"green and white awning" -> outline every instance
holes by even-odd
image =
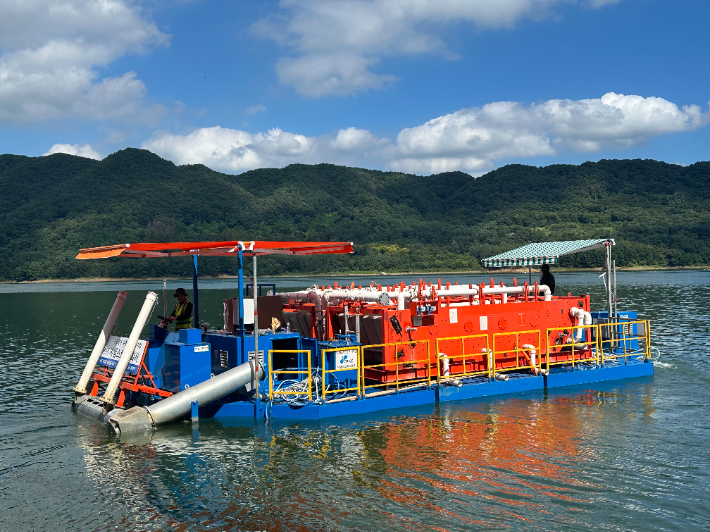
[[[608,241],[612,246],[615,242],[611,239],[594,239],[590,240],[582,240],[551,242],[533,243],[482,260],[483,266],[488,268],[503,267],[535,266],[545,264],[557,264],[560,256],[587,251],[605,246]]]

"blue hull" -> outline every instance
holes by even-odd
[[[508,381],[471,380],[459,386],[432,386],[432,389],[421,389],[365,399],[335,402],[324,405],[311,405],[296,407],[284,404],[273,405],[267,410],[267,405],[262,403],[260,417],[267,416],[280,419],[306,419],[315,420],[342,416],[366,414],[386,410],[419,406],[441,402],[461,400],[482,397],[521,393],[529,391],[640,377],[653,375],[654,371],[653,363],[647,362],[629,362],[628,364],[608,365],[601,367],[561,367],[553,368],[548,376],[537,376],[530,374],[511,374]],[[255,404],[248,402],[235,402],[222,405],[215,414],[216,418],[233,417],[255,417]]]

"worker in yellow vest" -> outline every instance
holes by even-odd
[[[173,312],[168,318],[171,321],[175,321],[175,330],[191,328],[192,324],[192,320],[193,304],[188,300],[186,291],[182,288],[178,288],[174,295],[178,301]]]

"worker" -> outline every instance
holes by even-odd
[[[182,288],[178,288],[174,294],[178,301],[173,312],[168,318],[171,321],[175,321],[175,330],[191,328],[192,324],[192,320],[193,304],[188,300],[186,291]]]
[[[540,267],[542,274],[539,284],[541,285],[545,285],[550,289],[550,293],[554,295],[555,289],[555,280],[554,276],[550,273],[549,264],[544,264]]]

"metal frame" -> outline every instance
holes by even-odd
[[[488,334],[473,335],[454,337],[436,338],[436,344],[437,366],[437,383],[439,384],[444,381],[461,377],[468,377],[488,374],[489,378],[493,378],[495,364],[488,363],[490,347]],[[463,359],[463,372],[451,375],[451,362],[449,366],[450,375],[442,377],[439,362],[439,352],[440,354],[439,342],[452,341],[461,340],[461,345],[462,355],[446,356],[450,360]],[[483,371],[466,372],[466,361],[467,357],[474,358],[478,356],[484,356],[486,359],[487,370]],[[478,338],[485,339],[485,353],[472,353],[468,355],[465,352],[465,340],[474,339]]]
[[[332,394],[351,391],[357,391],[358,398],[361,397],[361,388],[360,388],[362,368],[362,353],[361,346],[346,346],[348,347],[332,348],[320,350],[322,362],[322,398],[323,404],[327,404],[327,394]],[[326,370],[326,365],[327,353],[332,352],[351,351],[355,350],[357,354],[357,368],[345,368]],[[357,387],[353,388],[348,388],[336,390],[327,390],[326,375],[345,371],[352,371],[355,369],[357,373]]]
[[[593,324],[589,325],[583,325],[564,327],[550,328],[546,329],[547,347],[545,355],[546,361],[546,369],[549,373],[550,366],[558,365],[571,364],[574,370],[575,363],[594,361],[598,366],[599,362],[599,336],[598,325]],[[586,331],[597,330],[596,339],[587,341],[585,332],[583,332],[582,341],[578,342],[575,341],[562,344],[550,344],[550,333],[569,331],[569,338],[574,338],[576,330],[581,330]],[[550,363],[550,354],[559,353],[562,351],[552,351],[552,349],[566,347],[571,347],[571,360],[565,360]],[[574,360],[575,347],[586,346],[593,352],[593,356],[589,358]]]
[[[615,360],[623,358],[625,364],[628,363],[628,357],[644,356],[645,360],[649,360],[651,356],[650,320],[630,320],[628,321],[619,321],[597,325],[598,329],[597,339],[602,365],[608,360]],[[634,325],[638,327],[639,325],[644,327],[644,334],[634,336],[628,335],[624,332],[623,328],[629,326],[629,334]],[[636,350],[627,349],[627,342],[631,342],[635,340],[644,343],[644,347]],[[619,349],[619,344],[622,344],[622,353],[606,355],[604,349],[604,343],[610,343],[612,353]],[[602,334],[603,328],[610,328],[609,335],[609,340],[602,340],[603,336]],[[622,328],[621,335],[616,334],[618,326]]]
[[[414,384],[427,381],[427,388],[431,388],[431,365],[430,340],[417,340],[415,341],[408,341],[394,342],[379,344],[374,344],[360,347],[361,351],[362,369],[362,382],[361,386],[362,392],[362,397],[367,398],[366,388],[377,388],[395,385],[395,392],[399,394],[400,382],[405,382],[409,384]],[[414,345],[417,344],[425,344],[427,352],[427,359],[410,360],[399,362],[387,362],[382,364],[368,365],[364,365],[364,350],[367,348],[373,348],[394,346],[395,348],[399,345]],[[395,366],[395,382],[381,383],[373,385],[365,385],[365,370],[388,366]],[[399,366],[406,364],[413,364],[426,362],[426,368],[427,374],[426,378],[421,378],[407,379],[400,381],[399,376]]]
[[[493,367],[495,372],[495,363],[498,354],[507,354],[511,352],[515,352],[516,360],[516,367],[510,367],[500,368],[501,371],[514,371],[522,369],[541,370],[541,331],[539,330],[516,331],[497,333],[493,333]],[[530,349],[520,347],[520,343],[519,336],[522,334],[537,334],[537,344],[534,348],[537,352],[539,356],[536,365],[529,364],[522,366],[520,364],[520,353],[530,351]],[[515,345],[514,349],[505,349],[500,351],[496,349],[496,338],[515,336]],[[492,378],[496,377],[493,374]]]
[[[268,350],[268,357],[269,379],[269,397],[272,401],[275,395],[308,395],[308,400],[312,402],[312,379],[311,374],[312,372],[310,350]],[[299,369],[279,370],[272,370],[272,352],[286,353],[308,353],[308,369],[306,370]],[[308,392],[296,392],[274,391],[273,386],[273,376],[280,374],[307,374],[308,386]]]

